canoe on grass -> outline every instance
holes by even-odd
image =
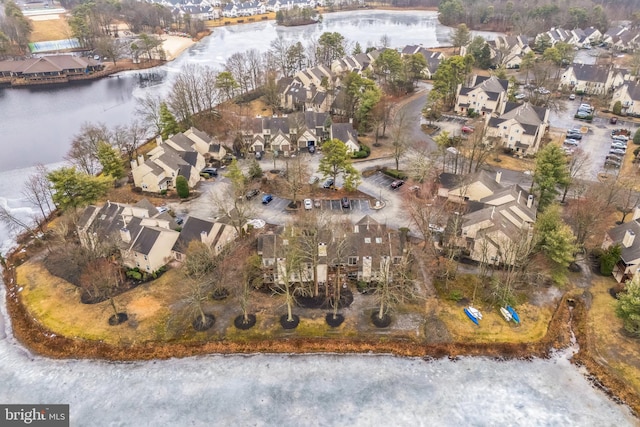
[[[508,310],[511,315],[514,322],[519,324],[520,323],[520,319],[516,311],[511,306],[507,306],[506,309]]]
[[[513,318],[511,314],[506,308],[502,307],[500,308],[500,312],[503,316],[507,322],[511,321]]]
[[[479,310],[471,306],[469,306],[468,308],[469,312],[477,319],[481,321],[483,316]]]
[[[465,308],[464,311],[467,316],[468,316],[471,321],[477,325],[479,325],[478,320],[468,309],[469,308]]]

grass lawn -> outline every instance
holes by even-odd
[[[60,15],[59,19],[37,20],[31,20],[33,28],[33,32],[31,33],[30,42],[36,42],[67,39],[72,37],[70,28],[64,16]]]
[[[616,300],[609,295],[608,289],[617,283],[610,277],[595,277],[591,291],[593,295],[593,301],[588,316],[588,326],[593,335],[594,357],[599,362],[607,365],[625,382],[629,384],[640,394],[640,339],[629,338],[621,334],[622,322],[615,314]]]

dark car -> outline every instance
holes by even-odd
[[[350,202],[348,198],[347,197],[343,197],[341,200],[341,207],[344,209],[350,209]]]
[[[263,152],[259,151],[257,151],[256,153],[255,151],[255,156],[256,160],[261,160],[263,156]]]
[[[250,200],[259,194],[259,190],[257,189],[252,189],[247,192],[245,196],[247,200]]]
[[[207,167],[203,169],[202,168],[201,173],[205,173],[209,175],[210,176],[217,176],[218,174],[217,168]]]
[[[334,183],[334,179],[332,178],[327,178],[329,179],[325,180],[322,186],[324,187],[322,188],[328,189],[332,187],[333,187]]]
[[[610,123],[613,124],[617,124],[617,119],[618,121],[617,117],[611,117],[610,119]]]
[[[390,186],[391,186],[392,189],[396,189],[400,187],[404,184],[404,181],[402,180],[395,180],[397,181],[393,181]]]
[[[308,147],[308,152],[311,154],[315,153],[316,149],[314,145]]]
[[[580,133],[576,133],[569,132],[567,133],[567,137],[568,139],[581,140],[582,138],[582,134]]]
[[[621,163],[613,160],[606,160],[604,164],[605,167],[619,168],[621,167]]]
[[[267,194],[262,197],[262,204],[268,204],[273,200],[273,196],[271,194]]]

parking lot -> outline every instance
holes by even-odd
[[[631,130],[632,135],[638,127],[636,123],[620,120],[615,124],[610,124],[608,117],[597,117],[597,112],[595,117],[591,123],[575,119],[574,115],[581,102],[579,98],[572,101],[568,100],[564,101],[565,111],[552,111],[550,115],[550,123],[552,127],[564,132],[568,129],[575,128],[584,128],[583,138],[576,147],[589,154],[589,163],[584,169],[582,179],[594,181],[598,179],[599,174],[605,173],[609,174],[613,173],[617,173],[618,169],[612,168],[605,168],[605,159],[608,154],[611,147],[612,140],[611,133],[613,129],[623,128]],[[628,148],[625,156],[633,155],[632,153],[634,146],[628,143]],[[564,134],[562,140],[564,140]]]

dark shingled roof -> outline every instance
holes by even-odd
[[[184,253],[188,247],[189,243],[195,240],[201,241],[201,232],[211,233],[214,227],[214,223],[212,222],[194,217],[189,217],[185,222],[178,238],[172,249],[174,251]]]
[[[577,80],[582,81],[606,83],[609,72],[609,68],[592,64],[576,64],[574,63],[572,67]]]
[[[640,258],[640,223],[638,219],[617,226],[608,231],[609,237],[613,240],[614,244],[620,244],[622,250],[621,253],[621,257],[624,262],[628,264],[637,259]],[[626,248],[622,243],[624,237],[627,230],[631,231],[636,234],[632,245]]]
[[[136,237],[132,236],[135,240],[132,246],[132,250],[145,255],[148,255],[152,249],[161,233],[161,231],[157,229],[150,227],[143,227]]]

